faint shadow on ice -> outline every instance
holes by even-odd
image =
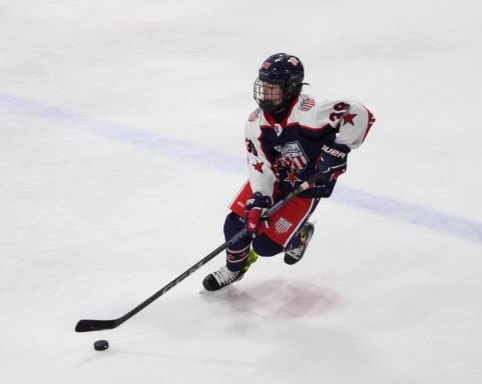
[[[290,281],[280,278],[268,280],[258,284],[248,286],[234,285],[217,292],[205,292],[202,296],[207,302],[218,303],[227,303],[236,310],[253,313],[264,317],[277,318],[289,318],[314,317],[322,315],[336,308],[339,304],[339,297],[334,291],[310,283],[299,281]]]

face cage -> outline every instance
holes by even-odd
[[[254,83],[253,88],[253,97],[259,106],[263,111],[270,112],[274,111],[278,107],[283,104],[285,100],[284,89],[284,82],[272,82],[262,81],[261,79],[257,78]],[[275,105],[272,100],[265,100],[265,91],[264,91],[266,83],[276,84],[280,86],[282,94],[281,100],[279,104]]]

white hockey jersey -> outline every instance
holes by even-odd
[[[320,156],[323,145],[340,144],[347,146],[350,150],[358,148],[363,142],[375,120],[373,114],[356,100],[343,100],[319,102],[309,96],[302,94],[296,99],[287,115],[282,122],[276,123],[272,115],[257,108],[249,117],[245,127],[245,133],[250,180],[252,190],[271,197],[276,201],[280,196],[284,196],[313,174],[316,170],[315,165]],[[334,182],[332,186],[320,185],[306,191],[302,196],[311,197],[329,197],[334,186]]]

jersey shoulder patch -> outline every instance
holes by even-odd
[[[315,106],[316,103],[314,99],[312,98],[304,98],[306,99],[302,100],[298,108],[299,109],[303,111],[308,111]]]
[[[262,112],[261,109],[258,108],[250,114],[248,118],[248,120],[249,122],[253,122],[257,120]]]

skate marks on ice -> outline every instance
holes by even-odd
[[[265,281],[255,285],[233,285],[216,292],[202,292],[201,298],[210,303],[226,303],[233,307],[237,311],[253,313],[262,317],[286,319],[290,318],[313,317],[320,316],[331,311],[339,305],[339,296],[333,291],[313,284],[300,281],[287,280],[282,278],[278,278]]]

